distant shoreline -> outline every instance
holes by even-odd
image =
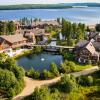
[[[68,6],[60,4],[23,4],[21,5],[10,5],[0,6],[0,10],[18,10],[31,9],[63,9],[74,8],[72,6]]]
[[[78,8],[88,8],[86,7],[71,7],[61,8],[57,7],[59,8],[15,8],[17,9],[13,8],[14,9],[6,8],[8,9],[4,8],[5,9],[0,8],[0,12],[2,10],[23,10],[36,9],[65,9]]]
[[[61,3],[59,4],[27,4],[13,5],[0,5],[0,10],[18,10],[31,9],[63,9],[74,8],[78,8],[82,7],[80,8],[93,7],[100,7],[100,3]]]

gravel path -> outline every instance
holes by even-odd
[[[25,82],[25,87],[21,93],[12,99],[15,100],[20,100],[25,97],[33,93],[33,92],[36,87],[40,87],[40,86],[53,84],[59,81],[61,77],[57,77],[53,79],[49,80],[34,80],[30,78],[26,77],[24,78]],[[92,68],[91,68],[78,72],[70,73],[76,77],[83,75],[87,75],[88,74],[96,71],[100,69],[96,66]]]

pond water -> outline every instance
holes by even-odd
[[[21,66],[26,70],[28,70],[32,68],[32,67],[36,70],[43,71],[45,69],[49,70],[51,62],[52,63],[53,62],[57,64],[59,67],[60,65],[63,60],[63,59],[62,55],[60,55],[53,53],[47,52],[43,52],[43,53],[36,55],[31,55],[33,54],[26,56],[24,56],[18,59],[17,60],[17,64]]]

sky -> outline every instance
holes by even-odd
[[[6,5],[19,4],[49,4],[62,3],[71,3],[84,2],[95,2],[100,3],[100,0],[0,0],[0,5]]]

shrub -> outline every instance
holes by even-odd
[[[24,69],[19,66],[17,66],[15,60],[14,59],[9,57],[4,54],[0,54],[0,60],[1,58],[0,63],[0,68],[3,68],[1,69],[0,70],[0,90],[1,90],[4,92],[0,94],[3,95],[4,95],[9,98],[13,98],[12,97],[20,92],[21,92],[22,88],[23,90],[24,84],[23,78],[25,74]]]
[[[39,79],[40,77],[40,72],[36,71],[35,70],[34,77],[35,79]]]
[[[69,61],[65,61],[65,62],[61,64],[61,70],[65,73],[67,73],[74,72],[76,68],[75,66],[76,66],[74,62]]]
[[[66,50],[65,52],[62,52],[63,58],[69,60],[69,61],[73,61],[74,59],[74,54],[71,53],[67,51],[67,52],[66,54]]]
[[[74,92],[72,92],[68,94],[66,100],[85,100],[85,96],[83,94],[76,91]]]
[[[56,64],[54,63],[52,63],[50,67],[50,71],[53,75],[54,73],[54,76],[58,76],[59,74],[58,68]]]
[[[78,84],[82,85],[83,86],[91,86],[93,83],[93,77],[91,76],[86,76],[88,77],[84,76],[80,76],[78,79]]]
[[[96,30],[96,31],[100,32],[100,24],[97,24],[95,28]]]
[[[51,100],[61,100],[61,96],[59,91],[58,91],[56,88],[52,94],[51,92]]]
[[[25,74],[25,72],[23,68],[19,66],[16,66],[12,68],[13,73],[15,73],[15,77],[19,80],[22,80]]]
[[[90,60],[88,60],[88,64],[91,65],[92,63],[92,61]]]
[[[40,46],[38,47],[34,47],[32,51],[34,51],[32,52],[36,54],[41,53],[42,49],[42,47]]]
[[[40,88],[36,88],[33,93],[30,99],[31,100],[51,100],[50,94],[50,90],[46,87],[41,87],[43,88],[38,89]]]
[[[32,78],[34,77],[35,70],[32,68],[30,70],[26,72],[26,75]]]
[[[8,70],[2,70],[2,69],[0,69],[0,90],[2,90],[5,91],[5,94],[7,97],[13,97],[15,94],[14,88],[16,85],[17,84],[17,80],[14,74],[13,74],[14,73]],[[10,93],[8,91],[11,91]],[[10,94],[11,93],[11,94]]]
[[[61,90],[65,92],[69,92],[67,93],[71,92],[77,88],[76,79],[71,75],[64,74],[61,78],[60,87],[61,85]]]
[[[11,98],[16,95],[14,90],[15,89],[11,88],[7,91],[7,95],[6,93],[7,97]]]
[[[43,79],[49,79],[54,77],[52,73],[49,71],[46,70],[46,68],[43,72]]]
[[[88,76],[87,78],[87,82],[89,86],[93,85],[93,77],[92,76]]]
[[[39,71],[35,71],[34,68],[31,68],[30,70],[26,72],[26,76],[36,79],[39,79],[40,77],[40,72]]]
[[[35,88],[34,93],[33,91],[32,95],[29,96],[24,99],[25,100],[61,100],[61,96],[58,90],[57,89],[54,91],[52,93],[48,87],[42,87],[40,88]]]

